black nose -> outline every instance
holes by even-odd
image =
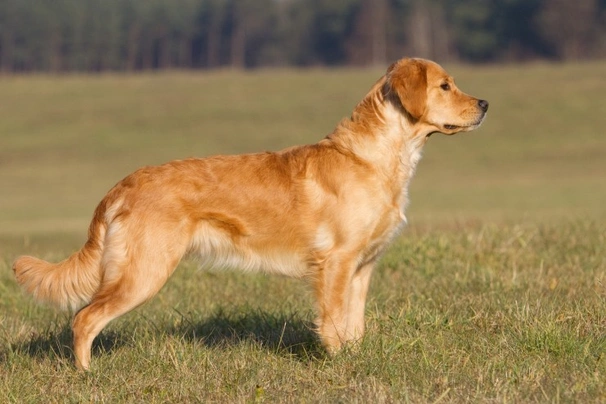
[[[489,105],[488,101],[484,100],[479,100],[478,102],[478,106],[483,110],[481,111],[487,112]]]

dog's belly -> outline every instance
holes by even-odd
[[[295,247],[287,244],[258,242],[259,236],[251,235],[231,234],[223,229],[205,221],[199,225],[191,240],[189,249],[190,253],[199,257],[203,267],[240,269],[246,271],[260,271],[284,275],[292,277],[303,277],[308,275],[308,267],[303,256],[299,253]]]

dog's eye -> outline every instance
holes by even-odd
[[[449,91],[450,89],[450,85],[448,83],[444,83],[440,85],[441,89],[445,91]]]

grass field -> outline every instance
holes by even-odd
[[[185,261],[155,300],[109,325],[95,343],[92,372],[80,374],[72,366],[70,315],[35,305],[15,284],[9,265],[22,252],[58,261],[82,245],[93,207],[113,184],[137,167],[183,157],[277,149],[294,144],[315,142],[326,135],[348,113],[382,72],[366,70],[330,70],[144,74],[138,75],[0,77],[0,402],[538,402],[605,402],[606,396],[606,118],[602,101],[606,92],[606,64],[466,67],[449,67],[462,89],[492,102],[487,120],[479,131],[452,137],[432,136],[411,187],[410,224],[382,260],[372,282],[367,312],[368,333],[358,350],[327,358],[312,331],[313,303],[307,285],[290,279],[233,272],[198,271],[194,262]]]

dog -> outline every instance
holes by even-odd
[[[140,168],[112,188],[96,208],[88,232],[88,239],[82,249],[60,263],[54,264],[29,256],[19,257],[12,266],[18,283],[37,300],[76,312],[72,325],[75,361],[78,369],[90,369],[92,341],[109,322],[149,300],[161,289],[186,253],[197,255],[207,264],[253,271],[260,270],[309,280],[314,290],[318,313],[316,325],[321,342],[329,353],[335,353],[346,344],[358,341],[364,334],[364,310],[370,278],[378,259],[406,222],[404,211],[408,203],[408,186],[421,156],[422,147],[433,133],[453,134],[477,129],[485,118],[489,103],[461,92],[444,69],[431,60],[404,58],[392,64],[355,108],[351,116],[342,120],[333,132],[316,144],[292,147],[281,151],[172,161],[163,165]]]

